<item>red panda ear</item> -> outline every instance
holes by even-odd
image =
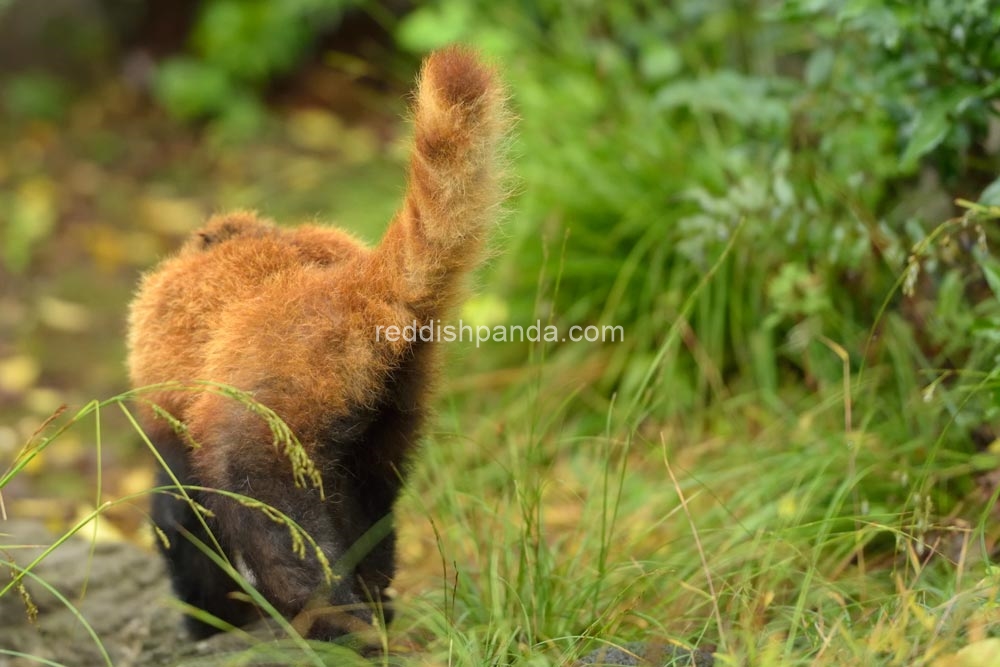
[[[203,228],[191,236],[184,247],[184,251],[202,251],[235,237],[261,237],[277,230],[270,221],[259,219],[255,213],[246,211],[241,211],[229,214],[213,216]]]

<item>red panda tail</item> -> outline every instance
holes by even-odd
[[[395,289],[401,291],[405,302],[421,315],[432,316],[450,304],[458,294],[463,276],[481,260],[485,238],[496,217],[503,196],[502,175],[502,146],[511,120],[506,108],[504,90],[493,69],[483,64],[469,48],[452,47],[434,53],[423,63],[414,106],[415,140],[409,167],[408,189],[403,203],[376,254],[395,271]]]

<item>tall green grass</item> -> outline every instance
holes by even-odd
[[[433,435],[403,505],[402,523],[436,548],[408,566],[426,574],[425,593],[407,604],[396,628],[419,639],[432,664],[565,664],[604,643],[646,639],[718,647],[719,664],[932,665],[940,656],[957,651],[995,620],[998,581],[987,552],[1000,536],[988,520],[990,499],[970,495],[945,514],[937,503],[947,485],[969,475],[976,462],[927,450],[921,440],[896,442],[873,430],[844,427],[845,393],[835,389],[801,396],[782,411],[771,411],[752,396],[735,396],[725,407],[700,416],[729,420],[708,432],[679,422],[587,434],[569,417],[580,397],[563,398],[559,378],[547,377],[534,392],[515,384],[511,397],[487,417],[465,412],[454,415],[455,432]],[[977,463],[994,470],[999,461],[994,453]],[[875,418],[861,405],[853,415],[862,422]],[[553,377],[561,369],[555,362],[545,368]]]
[[[991,215],[966,214],[948,201],[973,189],[975,198],[996,176],[996,158],[976,162],[968,151],[983,141],[996,86],[967,76],[988,16],[918,3],[914,11],[868,3],[614,3],[534,3],[530,9],[441,0],[401,30],[404,43],[422,50],[455,38],[490,49],[508,73],[521,118],[517,159],[520,192],[508,230],[507,253],[484,283],[501,283],[510,319],[625,325],[624,345],[562,345],[534,352],[537,366],[506,386],[509,397],[498,405],[492,383],[483,397],[466,377],[453,404],[452,438],[433,438],[412,494],[433,518],[441,554],[440,588],[419,619],[441,664],[564,664],[602,642],[650,637],[718,647],[720,664],[933,665],[991,633],[996,617],[995,528],[989,525],[998,492],[985,475],[1000,465],[997,447],[973,443],[973,432],[995,419],[997,293],[987,240],[995,237]],[[972,23],[965,54],[934,51],[937,30]],[[574,499],[575,526],[550,517],[560,489]],[[969,105],[937,117],[926,106],[956,93],[968,95]],[[490,360],[462,362],[486,369],[512,352],[498,349]],[[431,15],[449,29],[420,32]]]
[[[565,390],[574,365],[555,360],[487,395],[492,411],[444,408],[400,507],[405,590],[389,641],[403,664],[562,665],[602,645],[640,639],[716,647],[719,664],[929,665],[996,626],[999,580],[986,552],[1000,537],[982,498],[971,496],[949,517],[941,516],[933,500],[936,486],[968,474],[973,468],[996,469],[996,454],[969,461],[923,450],[922,442],[894,443],[874,432],[845,428],[845,392],[834,388],[786,402],[784,410],[771,410],[751,396],[732,396],[725,405],[700,417],[726,419],[708,429],[676,421],[630,429],[616,426],[617,403],[606,409],[604,429],[594,432],[573,417],[584,399]],[[307,659],[301,648],[261,647],[230,657],[232,665],[280,656],[325,665],[322,651]],[[862,405],[851,416],[863,422],[872,418]],[[969,391],[994,391],[992,379]]]

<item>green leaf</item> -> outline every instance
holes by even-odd
[[[311,42],[317,28],[311,30],[306,18],[298,13],[294,5],[266,0],[217,0],[205,4],[192,36],[192,44],[208,65],[221,69],[234,79],[256,83],[264,82],[275,73],[287,71],[298,61]]]
[[[985,206],[1000,206],[1000,178],[997,178],[984,189],[980,196],[978,203],[979,203]]]
[[[831,48],[819,48],[808,58],[803,76],[808,86],[814,88],[829,83],[832,74],[835,58],[835,51]]]
[[[905,171],[911,171],[917,166],[919,159],[937,147],[946,137],[950,128],[949,113],[954,105],[949,100],[947,103],[940,103],[929,106],[918,113],[913,131],[901,158],[901,169]]]
[[[998,299],[1000,299],[1000,274],[997,270],[996,262],[988,257],[982,257],[979,262],[980,269],[982,270],[984,277],[991,290]]]
[[[58,120],[63,116],[69,97],[65,82],[49,75],[40,73],[28,73],[13,76],[3,84],[1,99],[3,108],[14,117],[39,118],[51,120]]]
[[[749,76],[730,70],[721,70],[697,79],[680,80],[661,88],[654,98],[654,105],[659,108],[687,107],[693,112],[715,112],[728,117],[741,126],[761,125],[773,128],[786,128],[789,123],[789,106],[787,100],[776,89],[787,83],[778,78]]]
[[[226,72],[193,59],[175,58],[164,63],[157,72],[154,84],[155,93],[170,113],[177,118],[188,120],[212,116],[223,111],[234,94],[234,86]]]
[[[400,23],[397,29],[396,36],[401,46],[413,52],[425,52],[459,41],[466,32],[472,17],[472,10],[469,3],[454,0],[436,5],[426,5],[409,13]]]
[[[678,50],[669,45],[663,44],[658,44],[644,50],[640,56],[639,66],[643,76],[647,81],[654,82],[664,81],[677,74],[683,66],[682,58]]]

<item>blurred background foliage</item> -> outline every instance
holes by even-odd
[[[125,307],[136,277],[212,211],[245,206],[287,222],[320,217],[377,240],[401,193],[405,154],[405,95],[423,53],[456,40],[475,45],[502,66],[520,121],[512,158],[514,195],[498,253],[464,315],[486,324],[622,325],[622,344],[491,345],[457,356],[463,372],[446,399],[471,414],[496,414],[490,391],[516,393],[526,359],[542,356],[554,401],[573,401],[561,419],[571,432],[600,433],[611,427],[650,437],[666,424],[681,422],[688,439],[764,428],[766,414],[788,415],[823,400],[827,432],[870,444],[850,454],[852,463],[876,472],[863,482],[873,501],[923,512],[923,501],[901,496],[899,478],[922,479],[942,516],[959,506],[997,464],[997,359],[1000,325],[996,208],[1000,203],[1000,7],[987,0],[813,0],[539,1],[198,0],[0,0],[0,460],[12,455],[44,418],[64,402],[78,403],[124,390],[122,335]],[[7,497],[66,493],[85,484],[96,463],[85,435],[51,457],[45,474],[17,481]],[[121,461],[121,488],[143,487],[145,461],[132,441],[106,455]],[[845,359],[853,389],[854,421],[845,425],[836,407],[843,402]],[[801,432],[788,447],[810,447]]]

